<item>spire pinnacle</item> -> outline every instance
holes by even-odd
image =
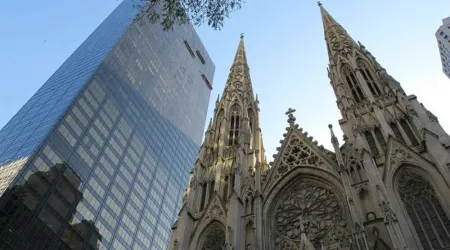
[[[247,66],[248,68],[247,62],[244,43],[243,37],[244,39],[244,33],[241,33],[240,38],[239,46],[234,59],[233,66],[237,65],[241,65],[244,64],[246,68]]]
[[[346,50],[354,48],[358,48],[358,44],[354,41],[342,26],[328,13],[320,2],[318,2],[320,9],[324,28],[325,38],[327,44],[327,48],[329,53],[330,59],[337,53],[343,50]]]
[[[242,97],[247,96],[252,99],[254,98],[253,94],[253,90],[250,77],[249,69],[247,61],[246,54],[243,37],[243,33],[242,32],[240,39],[238,47],[235,55],[233,63],[230,69],[230,71],[222,98],[227,98],[228,95],[235,95],[231,93],[238,91],[243,94]]]
[[[212,128],[212,118],[210,118],[210,119],[207,131],[210,132]]]
[[[339,143],[336,136],[335,136],[332,125],[330,123],[328,126],[330,130],[331,136],[331,141],[334,147],[334,145],[337,145],[339,148]]]

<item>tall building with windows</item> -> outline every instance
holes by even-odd
[[[416,96],[406,94],[399,82],[389,75],[370,52],[360,43],[356,42],[319,2],[329,60],[328,74],[342,117],[339,123],[344,133],[344,144],[340,146],[330,124],[332,151],[326,149],[295,123],[294,109],[287,110],[288,125],[272,162],[266,165],[259,121],[258,100],[253,94],[243,40],[241,39],[222,97],[216,103],[214,116],[208,128],[194,168],[190,173],[190,180],[183,197],[183,205],[173,229],[169,250],[207,250],[211,249],[262,250],[331,250],[450,249],[450,137],[440,125],[437,118],[418,101]]]
[[[443,70],[443,71],[450,80],[450,17],[446,17],[448,18],[443,19],[443,24],[441,25],[436,33],[436,36],[438,43],[440,54]]]
[[[214,65],[191,24],[174,27],[172,31],[164,32],[160,25],[153,24],[145,17],[134,19],[139,11],[133,5],[133,0],[124,0],[111,14],[62,65],[5,126],[0,133],[0,249],[167,249],[170,237],[170,229],[181,205],[180,200],[189,171],[196,158],[201,142],[214,71]]]

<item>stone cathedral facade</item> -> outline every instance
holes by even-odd
[[[449,166],[450,138],[439,124],[437,118],[420,103],[414,95],[407,96],[399,83],[391,77],[361,43],[356,43],[319,3],[322,17],[329,59],[328,73],[342,118],[339,122],[344,133],[344,144],[340,146],[330,125],[333,152],[324,148],[296,124],[293,110],[288,110],[288,125],[273,163],[267,165],[260,127],[258,101],[253,92],[242,36],[222,97],[216,101],[214,116],[209,125],[195,165],[190,174],[189,184],[183,198],[183,206],[175,223],[169,250],[271,250],[356,249],[360,250],[411,249],[450,249],[450,179]]]

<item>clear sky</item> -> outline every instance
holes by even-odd
[[[331,149],[328,123],[333,124],[338,137],[343,138],[338,123],[340,117],[326,71],[328,61],[319,9],[315,1],[293,0],[264,1],[260,0],[248,0],[241,10],[232,14],[221,31],[215,31],[206,26],[200,26],[197,30],[216,66],[216,70],[207,120],[212,116],[215,99],[222,92],[239,40],[240,33],[245,33],[245,44],[254,90],[259,95],[261,123],[265,147],[270,161],[287,125],[285,112],[289,107],[296,108],[297,123],[327,148]],[[447,102],[450,95],[450,80],[442,72],[435,33],[443,18],[450,15],[450,0],[421,1],[401,0],[342,0],[338,1],[322,0],[323,5],[354,39],[361,41],[394,78],[400,82],[407,93],[417,95],[419,100],[438,117],[445,130],[450,131],[450,119]],[[120,2],[113,0],[81,0],[37,1],[4,1],[0,10],[0,25],[2,32],[0,43],[0,128],[4,125],[65,60]]]

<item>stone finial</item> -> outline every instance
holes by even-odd
[[[240,36],[241,39],[245,38],[244,37],[244,33],[241,33]]]
[[[330,130],[331,136],[331,140],[332,144],[336,144],[338,147],[338,143],[339,144],[337,139],[334,133],[332,124],[329,124],[328,126]]]
[[[319,1],[317,2],[318,6],[322,6],[322,3]]]
[[[290,125],[292,126],[296,125],[295,124],[296,119],[293,114],[296,110],[291,108],[289,108],[287,112],[284,114],[288,115],[288,120],[287,120]]]

